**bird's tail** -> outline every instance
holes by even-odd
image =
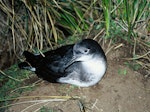
[[[41,57],[41,55],[35,55],[27,51],[24,51],[23,55],[24,55],[26,59],[25,62],[23,62],[19,63],[18,67],[19,65],[19,68],[23,69],[27,69],[32,71],[36,71],[36,67]]]

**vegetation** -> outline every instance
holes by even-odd
[[[27,71],[23,71],[19,70],[20,69],[16,66],[18,65],[14,65],[10,67],[10,68],[3,72],[4,71],[0,71],[1,75],[0,76],[0,102],[1,106],[8,105],[8,102],[9,104],[11,98],[14,98],[19,96],[23,91],[27,91],[32,90],[32,86],[33,88],[36,84],[37,83],[32,83],[28,85],[27,86],[24,82],[28,80],[29,80],[29,79],[32,75],[31,76],[31,72]],[[0,107],[0,111],[2,112],[4,111],[3,108]]]
[[[17,55],[19,50],[23,51],[25,49],[29,49],[35,51],[35,47],[39,51],[45,48],[52,47],[57,44],[59,40],[66,38],[69,36],[73,36],[85,33],[87,37],[91,30],[92,29],[101,25],[102,27],[99,28],[99,30],[106,29],[104,33],[107,34],[103,36],[109,36],[110,31],[111,27],[117,27],[119,24],[124,32],[125,30],[128,34],[128,41],[132,41],[131,38],[136,38],[138,35],[140,29],[145,29],[148,33],[149,29],[148,23],[149,21],[149,8],[150,4],[148,0],[115,0],[117,1],[111,0],[104,0],[100,1],[96,0],[89,1],[63,0],[57,0],[59,1],[51,0],[38,1],[36,0],[17,0],[7,1],[2,0],[0,6],[1,12],[8,21],[1,20],[1,25],[5,25],[1,32],[4,37],[10,36],[12,45],[13,45],[13,49]],[[113,22],[117,23],[117,26],[112,26],[109,22]],[[144,34],[141,32],[145,39],[148,34]]]
[[[130,46],[131,52],[131,57],[126,59],[127,60],[126,65],[135,69],[144,68],[148,72],[150,68],[149,61],[150,63],[150,37],[150,4],[149,0],[56,0],[5,0],[0,0],[0,11],[1,15],[0,24],[1,28],[0,35],[1,33],[0,42],[0,52],[9,52],[9,54],[14,55],[21,60],[21,55],[24,50],[29,50],[35,52],[41,52],[42,50],[53,49],[53,47],[57,47],[59,45],[67,44],[77,40],[83,37],[88,37],[101,40],[104,42],[108,41],[113,42],[110,44],[114,44],[121,41]],[[22,79],[29,77],[26,75],[29,73],[18,73],[15,65],[12,71],[3,72],[1,69],[0,82],[1,87],[0,91],[1,95],[0,96],[1,101],[8,98],[17,96],[19,94],[8,97],[8,93],[14,90],[24,83]],[[119,70],[119,73],[125,75],[127,71]],[[40,110],[43,112],[46,109],[44,108]],[[18,91],[23,92],[20,88]],[[129,61],[133,61],[132,65]],[[4,46],[7,49],[3,49]]]

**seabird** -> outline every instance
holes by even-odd
[[[33,71],[37,74],[37,76],[52,83],[66,83],[74,85],[81,87],[87,87],[92,86],[98,83],[106,72],[107,64],[107,60],[104,52],[100,45],[95,41],[91,39],[84,39],[74,44],[63,46],[54,50],[48,51],[44,53],[45,56],[40,55],[35,55],[27,51],[24,51],[24,55],[26,59],[25,61],[20,63],[18,66],[22,69],[27,69]]]

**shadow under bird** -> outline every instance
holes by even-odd
[[[24,51],[24,55],[26,59],[26,60],[18,65],[21,69],[27,69],[33,71],[37,74],[37,76],[52,83],[66,83],[82,87],[87,87],[92,86],[98,83],[106,72],[107,65],[105,64],[107,63],[105,54],[100,45],[95,41],[91,39],[84,39],[74,44],[68,45],[60,47],[55,50],[48,51],[44,53],[45,57],[39,54],[40,55],[35,55],[27,51]]]

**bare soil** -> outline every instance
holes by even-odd
[[[107,71],[105,75],[101,81],[96,85],[92,87],[85,88],[81,88],[77,87],[67,84],[52,84],[45,81],[43,81],[32,91],[23,93],[21,96],[23,97],[26,96],[79,96],[81,99],[79,104],[79,100],[57,101],[58,102],[51,101],[53,102],[47,102],[35,103],[22,103],[18,105],[15,105],[9,108],[9,112],[38,112],[40,108],[44,106],[48,108],[53,109],[54,112],[150,112],[150,81],[149,79],[145,80],[143,77],[144,74],[141,74],[135,71],[134,71],[123,64],[124,62],[120,59],[123,57],[128,53],[126,50],[126,52],[119,48],[118,50],[113,50],[107,55],[108,67]],[[17,103],[25,101],[29,101],[29,99],[20,99],[18,100],[13,102],[13,103]],[[82,106],[84,106],[85,110],[81,111]],[[30,99],[30,101],[36,100],[34,99]],[[39,100],[43,99],[39,97],[38,100]],[[82,105],[81,107],[81,102],[82,100]],[[121,71],[123,72],[118,72]]]

